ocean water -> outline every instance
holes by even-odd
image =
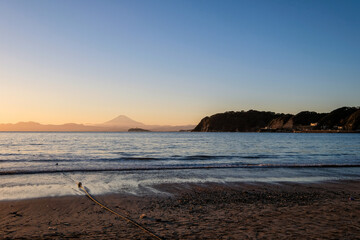
[[[250,133],[70,133],[9,133],[1,132],[0,137],[0,200],[33,198],[51,196],[74,195],[82,194],[77,188],[76,184],[79,180],[94,194],[104,194],[122,192],[141,194],[152,192],[159,193],[153,186],[161,183],[246,182],[307,182],[348,179],[360,179],[360,134],[336,134]]]

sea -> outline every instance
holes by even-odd
[[[141,195],[150,193],[165,194],[156,188],[157,184],[178,183],[220,183],[243,182],[255,183],[262,182],[272,183],[291,182],[310,182],[348,180],[360,180],[360,134],[318,133],[241,133],[149,132],[115,133],[35,132],[0,132],[0,200],[9,200],[84,194],[77,187],[78,181],[86,186],[92,194],[124,193]]]

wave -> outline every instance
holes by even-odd
[[[173,158],[171,159],[176,160],[208,160],[225,159],[242,158],[241,156],[223,155],[199,155],[181,156],[177,156],[175,155],[171,157]]]
[[[20,170],[4,171],[0,171],[0,175],[14,175],[37,174],[42,174],[65,173],[76,173],[99,172],[118,172],[145,171],[155,171],[170,170],[205,169],[216,169],[239,168],[356,168],[360,167],[360,164],[241,164],[243,165],[235,164],[227,164],[225,165],[184,165],[164,166],[142,167],[134,167],[112,168],[85,168],[63,169],[55,169],[33,170]]]
[[[128,156],[112,158],[98,158],[88,159],[90,158],[83,159],[79,158],[67,159],[16,159],[12,160],[8,159],[0,159],[0,162],[67,162],[71,161],[76,162],[101,162],[134,161],[192,161],[210,160],[227,159],[267,159],[271,158],[273,159],[280,158],[280,156],[274,155],[191,155],[187,156],[173,155],[172,156],[156,157],[148,157]],[[19,154],[9,154],[5,156],[21,155]]]
[[[0,156],[14,156],[25,155],[23,153],[0,153]]]
[[[277,158],[280,156],[274,155],[265,155],[262,154],[258,155],[193,155],[181,157],[182,156],[173,156],[175,159],[180,160],[203,160],[222,159],[237,159],[235,158],[242,159],[258,159],[273,158]]]

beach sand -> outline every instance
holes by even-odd
[[[339,181],[334,182],[299,184],[290,183],[274,184],[255,183],[199,184],[167,184],[156,186],[156,189],[170,193],[166,194],[139,196],[119,194],[96,196],[98,200],[114,210],[131,218],[165,239],[360,239],[360,181]],[[138,228],[118,217],[106,211],[91,201],[85,195],[0,202],[0,239],[154,239]],[[139,217],[144,214],[143,218]]]

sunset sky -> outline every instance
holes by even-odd
[[[57,124],[69,122],[82,123],[98,123],[107,121],[121,114],[147,124],[196,124],[202,117],[219,112],[253,109],[289,113],[296,113],[303,110],[326,112],[342,106],[360,106],[360,1],[303,0],[228,1],[191,0],[171,1],[160,0],[128,1],[55,1],[0,0],[0,123],[15,123],[21,121],[32,121]]]

